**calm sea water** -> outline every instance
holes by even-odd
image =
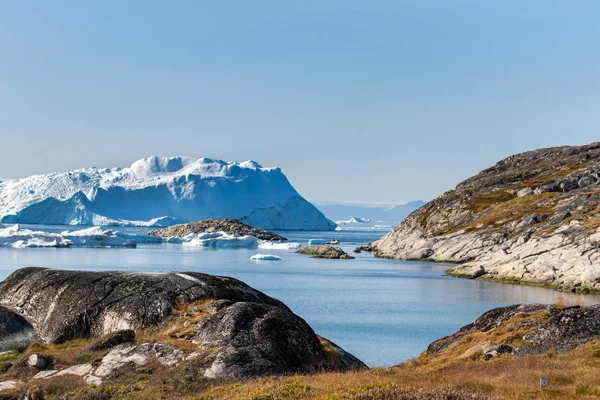
[[[211,249],[187,247],[174,244],[139,245],[137,249],[0,249],[0,279],[3,279],[16,269],[27,266],[44,266],[67,269],[146,271],[194,271],[235,277],[260,290],[284,302],[311,325],[317,333],[333,341],[372,366],[392,365],[417,356],[433,341],[454,332],[488,310],[497,307],[526,302],[552,303],[563,297],[567,302],[592,303],[600,302],[600,297],[562,293],[542,288],[465,280],[445,276],[444,271],[449,266],[435,263],[397,261],[376,259],[367,254],[357,255],[357,260],[316,260],[287,251],[247,249]],[[386,233],[381,231],[355,230],[323,233],[311,232],[278,232],[291,240],[305,243],[311,238],[340,239],[342,248],[349,252],[359,245],[365,245]],[[271,253],[283,257],[283,261],[250,261],[250,257],[258,253]],[[123,231],[144,232],[138,228],[118,228]],[[61,231],[66,227],[42,227],[46,230]]]

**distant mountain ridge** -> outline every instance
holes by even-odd
[[[279,168],[264,168],[254,161],[238,163],[206,158],[184,157],[150,157],[136,161],[128,168],[92,168],[34,176],[0,182],[0,221],[10,223],[95,225],[165,226],[212,218],[228,218],[242,221],[258,228],[286,230],[334,230],[336,225],[296,191]]]
[[[406,204],[391,205],[365,204],[333,203],[315,202],[315,206],[330,219],[334,221],[346,221],[356,217],[366,218],[373,222],[384,221],[382,222],[398,223],[405,219],[409,214],[426,203],[421,200],[407,202]]]

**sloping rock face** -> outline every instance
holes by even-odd
[[[463,359],[474,354],[474,350],[482,352],[486,361],[501,354],[510,354],[518,356],[531,355],[541,355],[552,349],[560,354],[574,350],[595,339],[600,338],[600,305],[584,307],[579,306],[563,308],[539,304],[523,304],[491,310],[485,313],[473,323],[462,328],[454,334],[434,342],[427,349],[424,356],[435,356],[450,353],[458,348],[460,354],[466,346],[470,348],[463,353]]]
[[[379,257],[402,259],[416,259],[460,263],[461,265],[449,270],[448,274],[463,277],[547,285],[558,289],[583,292],[600,290],[600,142],[585,146],[548,148],[519,154],[501,161],[494,166],[459,184],[456,189],[446,193],[417,210],[386,236],[370,245],[370,249]]]
[[[153,236],[158,236],[166,238],[173,237],[183,237],[192,234],[210,233],[219,232],[224,232],[230,235],[235,234],[242,236],[253,236],[261,240],[276,241],[286,241],[287,239],[270,231],[253,227],[240,221],[229,219],[218,218],[195,222],[187,224],[183,224],[161,229],[151,230],[147,234]]]
[[[256,376],[268,373],[282,373],[288,371],[300,372],[313,369],[315,365],[332,368],[342,365],[348,368],[357,368],[365,366],[359,360],[350,355],[340,357],[337,363],[332,360],[327,360],[323,345],[306,322],[297,316],[280,308],[264,304],[238,302],[233,304],[220,304],[218,310],[213,308],[214,314],[197,325],[198,338],[205,348],[218,348],[211,356],[211,365],[204,374],[208,377],[224,376],[231,377]],[[301,353],[296,349],[304,349]]]
[[[296,252],[296,253],[306,255],[311,255],[311,258],[338,259],[353,259],[355,258],[349,255],[340,248],[335,246],[323,245],[319,245],[315,246],[308,246]]]
[[[15,350],[21,350],[28,347],[33,342],[37,339],[36,331],[32,324],[24,317],[18,313],[6,307],[0,306],[0,352]]]
[[[169,316],[177,301],[195,301],[205,299],[222,299],[263,303],[287,309],[284,304],[232,278],[214,276],[198,273],[145,273],[73,271],[31,267],[17,270],[0,284],[0,302],[10,304],[21,310],[24,315],[37,323],[37,329],[41,339],[47,342],[61,342],[80,337],[97,337],[117,330],[130,329],[136,330],[157,325]]]
[[[58,343],[77,338],[91,338],[108,335],[89,346],[87,350],[98,351],[114,347],[104,358],[102,368],[96,365],[80,366],[89,381],[98,384],[113,371],[132,362],[142,365],[150,358],[155,357],[160,364],[169,366],[192,357],[200,357],[205,377],[242,377],[316,370],[320,368],[341,370],[366,367],[361,361],[324,339],[320,339],[305,321],[290,311],[283,303],[264,294],[235,279],[190,272],[145,273],[71,271],[43,268],[24,268],[13,273],[0,286],[0,302],[14,307],[35,324],[39,338],[45,342]],[[135,344],[133,330],[138,331],[146,328],[153,329],[159,334],[164,327],[167,338],[182,340],[186,343],[183,350],[157,343]],[[37,378],[55,377],[54,372],[45,372]],[[191,348],[198,349],[192,354],[184,354]],[[180,307],[187,307],[185,312],[180,312]]]

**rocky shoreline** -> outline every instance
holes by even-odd
[[[378,257],[411,260],[423,260],[456,263],[460,264],[448,270],[448,274],[459,277],[548,286],[560,290],[579,292],[600,292],[600,142],[585,146],[569,146],[537,150],[512,156],[504,160],[459,184],[456,189],[446,193],[417,210],[386,236],[369,245],[368,249]]]

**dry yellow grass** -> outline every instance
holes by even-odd
[[[121,374],[106,381],[104,386],[98,388],[71,381],[62,385],[58,382],[41,382],[33,389],[23,388],[21,394],[31,389],[44,394],[44,399],[109,399],[130,400],[176,399],[199,400],[298,400],[335,400],[346,399],[369,400],[404,399],[475,399],[484,398],[523,399],[588,399],[600,397],[600,341],[596,339],[580,348],[565,354],[558,354],[553,349],[542,355],[519,357],[503,354],[485,362],[482,349],[486,345],[507,344],[515,347],[526,345],[522,336],[549,320],[548,312],[543,310],[530,313],[519,313],[490,332],[481,332],[475,329],[457,333],[452,344],[440,354],[425,353],[413,360],[395,367],[346,372],[332,372],[238,380],[210,380],[202,377],[202,359],[193,360],[173,368],[167,368],[154,363],[138,368],[125,369]],[[51,352],[58,357],[61,350],[71,355],[81,348],[83,343],[74,342],[54,347],[38,347],[35,351]],[[186,333],[178,329],[180,318],[187,318],[186,310],[180,309],[174,316],[170,329],[177,333]],[[549,379],[549,386],[541,390],[539,383],[541,377]],[[4,356],[12,360],[15,354]],[[566,303],[557,306],[567,307]]]
[[[205,307],[214,300],[201,300],[194,302],[189,302],[179,301],[176,306],[172,311],[172,315],[161,323],[160,327],[145,329],[136,333],[136,341],[140,343],[159,343],[168,344],[185,351],[193,351],[198,349],[198,345],[191,340],[195,334],[194,326],[199,322],[209,315]]]

